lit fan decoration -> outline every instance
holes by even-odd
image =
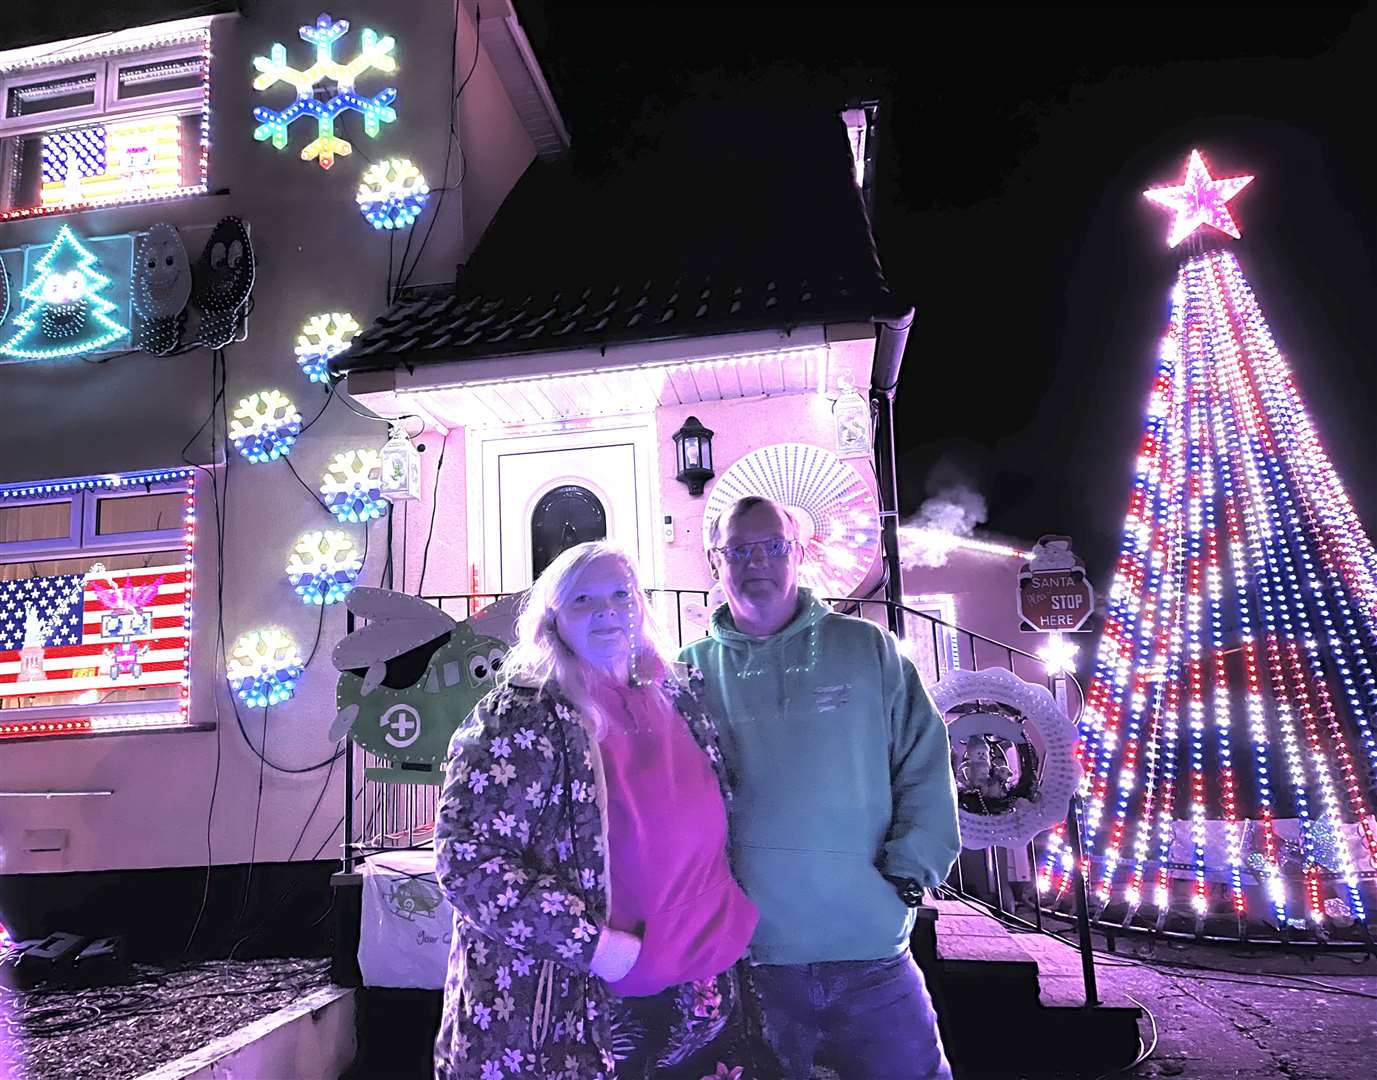
[[[847,596],[857,589],[871,572],[879,551],[879,513],[874,493],[856,469],[827,450],[808,444],[787,443],[765,446],[747,454],[734,463],[713,486],[703,513],[705,538],[714,520],[735,501],[748,495],[765,496],[788,508],[798,521],[804,556],[798,580],[822,596]]]

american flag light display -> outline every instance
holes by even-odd
[[[39,198],[43,206],[110,202],[174,192],[182,188],[181,121],[177,115],[161,115],[107,123],[99,126],[53,131],[42,136],[42,184]]]
[[[188,566],[178,563],[128,570],[45,576],[0,581],[0,695],[25,697],[181,684],[187,670]]]
[[[1208,932],[1248,932],[1260,922],[1324,932],[1370,919],[1377,876],[1377,824],[1373,818],[1377,771],[1377,555],[1334,468],[1236,256],[1218,247],[1189,255],[1179,268],[1148,406],[1112,589],[1081,725],[1088,885],[1107,918],[1162,924],[1175,915]],[[1050,841],[1038,888],[1061,890],[1073,865],[1070,846],[1059,832]],[[1237,236],[1235,224],[1147,193],[1178,213],[1172,243],[1186,218]],[[1188,177],[1209,177],[1202,158],[1193,152]]]

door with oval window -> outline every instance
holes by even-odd
[[[534,577],[538,577],[558,555],[568,548],[584,542],[607,539],[607,515],[601,501],[587,488],[572,484],[565,484],[551,490],[539,499],[531,515],[531,558]]]

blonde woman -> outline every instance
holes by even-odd
[[[733,969],[756,928],[756,910],[731,876],[727,855],[727,789],[713,723],[703,707],[699,679],[666,662],[630,558],[612,545],[591,542],[562,552],[533,586],[517,625],[518,643],[506,660],[502,685],[481,702],[452,741],[436,824],[436,874],[456,913],[443,1017],[435,1055],[437,1078],[557,1077],[578,1080],[663,1076],[692,1063],[695,1078],[715,1070],[715,1047],[741,1041],[738,985]]]

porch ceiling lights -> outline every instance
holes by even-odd
[[[396,394],[420,402],[435,416],[466,427],[486,427],[648,412],[660,406],[690,406],[704,402],[821,391],[826,389],[830,364],[828,345],[762,351],[712,359],[663,361],[602,367],[566,373],[508,378],[477,379],[452,386],[416,388],[398,386]]]

